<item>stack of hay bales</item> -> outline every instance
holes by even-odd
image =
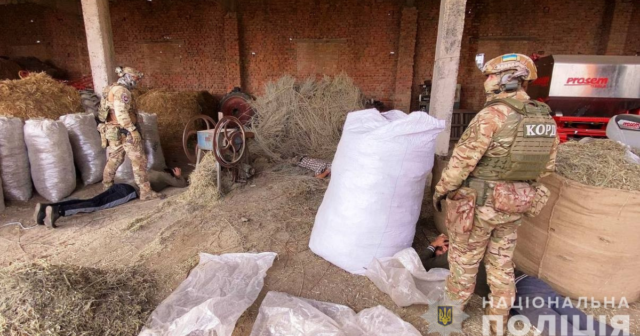
[[[542,179],[542,183],[551,190],[551,198],[539,216],[532,218],[525,218],[518,232],[519,237],[515,255],[516,266],[525,272],[539,277],[551,285],[563,295],[575,298],[586,296],[601,301],[606,298],[619,300],[624,296],[629,303],[640,299],[640,282],[636,281],[640,270],[640,224],[640,165],[629,162],[625,157],[627,148],[612,140],[593,140],[585,143],[571,142],[560,145],[557,160],[557,173]]]
[[[194,116],[201,114],[206,114],[213,117],[215,110],[215,99],[209,94],[205,92],[188,91],[182,92],[169,91],[164,89],[152,89],[135,98],[138,110],[158,115],[158,126],[161,140],[166,149],[165,156],[172,161],[185,161],[185,158],[182,147],[182,134],[188,120]]]
[[[0,116],[11,116],[20,118],[24,120],[35,118],[47,118],[55,120],[63,115],[83,111],[80,101],[80,95],[74,88],[58,82],[44,73],[35,73],[23,79],[17,80],[8,80],[0,81]]]
[[[362,110],[364,100],[360,90],[345,73],[334,77],[326,76],[320,80],[310,78],[299,83],[292,76],[284,76],[277,81],[267,83],[265,87],[265,93],[257,98],[252,104],[256,112],[252,121],[253,130],[258,147],[256,152],[276,161],[282,161],[298,155],[305,155],[317,158],[332,160],[334,154],[342,132],[342,128],[348,112]]]
[[[82,111],[79,94],[74,88],[60,83],[43,73],[36,73],[24,79],[0,81],[0,163],[5,198],[9,200],[26,201],[32,196],[31,178],[35,181],[37,190],[52,202],[67,196],[75,189],[75,173],[68,135],[63,125],[53,121],[63,115]],[[63,160],[64,164],[57,169],[54,175],[46,175],[54,172],[47,167],[60,164]],[[23,131],[23,124],[21,118],[29,123],[24,126],[30,133],[25,135]],[[29,151],[25,145],[25,141],[31,145]],[[60,186],[51,181],[64,182]],[[39,175],[29,176],[30,171]]]

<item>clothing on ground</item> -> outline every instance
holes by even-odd
[[[106,191],[90,199],[82,200],[70,200],[57,203],[47,204],[51,206],[57,206],[60,216],[71,216],[80,213],[89,213],[101,210],[112,208],[128,202],[138,197],[136,190],[132,186],[125,184],[114,184]]]

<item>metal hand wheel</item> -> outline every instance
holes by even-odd
[[[239,119],[231,116],[225,116],[219,120],[214,130],[214,135],[213,144],[215,157],[222,167],[229,168],[234,167],[241,162],[247,151],[246,136],[245,131]]]
[[[191,163],[196,163],[197,154],[198,150],[197,143],[197,132],[201,130],[205,130],[212,129],[217,125],[213,118],[205,115],[198,115],[191,118],[186,124],[183,133],[183,149],[187,157]]]

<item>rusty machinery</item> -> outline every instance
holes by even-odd
[[[250,124],[254,111],[249,102],[252,98],[246,94],[241,92],[239,88],[236,88],[222,98],[218,115],[218,120],[206,115],[198,115],[191,118],[187,123],[183,132],[183,148],[188,160],[198,165],[202,151],[209,151],[215,156],[218,172],[223,168],[230,170],[234,182],[245,182],[248,177],[252,176],[254,171],[248,164],[248,139],[253,138],[253,133],[247,129]],[[218,185],[220,182],[220,174],[218,174]]]
[[[631,122],[626,119],[637,120],[631,116],[622,118],[612,119],[615,115],[638,115],[640,111],[640,57],[628,56],[559,55],[551,55],[537,60],[538,78],[528,86],[527,91],[531,98],[547,103],[552,109],[554,113],[554,118],[558,126],[558,133],[562,142],[572,138],[591,137],[607,137],[607,126],[610,120],[627,128],[632,127],[637,128],[637,122]]]

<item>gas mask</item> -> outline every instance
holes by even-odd
[[[118,79],[117,83],[124,86],[128,89],[131,90],[135,88],[137,84],[137,81],[135,77],[128,73],[125,73],[123,76]]]

